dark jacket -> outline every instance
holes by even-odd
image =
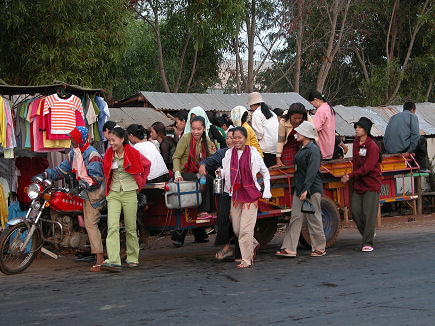
[[[367,191],[380,193],[382,176],[379,160],[379,154],[380,150],[379,147],[371,137],[367,137],[367,140],[362,144],[359,143],[359,137],[356,137],[353,144],[353,172],[348,176],[354,179],[354,191],[361,194]],[[365,149],[366,155],[361,157],[360,153],[360,149]]]
[[[320,171],[321,153],[319,147],[311,140],[305,147],[301,147],[296,154],[295,159],[296,170],[295,173],[295,187],[296,195],[299,196],[304,192],[308,190],[308,196],[317,193],[323,194],[323,187],[322,182],[320,176]]]
[[[205,165],[206,169],[209,174],[214,175],[214,171],[221,166],[222,166],[222,161],[225,156],[226,152],[229,148],[224,148],[216,151],[216,153],[208,157],[202,161],[201,160],[200,165]]]
[[[384,145],[387,152],[392,154],[405,152],[412,153],[414,152],[420,138],[419,127],[419,123],[417,115],[406,110],[391,117],[387,126],[383,140]]]

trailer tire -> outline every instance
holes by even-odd
[[[268,218],[258,219],[255,226],[254,232],[254,236],[256,240],[260,243],[260,247],[262,247],[266,245],[273,239],[275,234],[277,230],[277,225],[278,223],[277,218],[273,217],[274,218]]]
[[[322,217],[323,227],[326,239],[326,248],[331,247],[335,242],[338,236],[340,229],[340,215],[337,207],[333,200],[328,197],[322,196],[321,201]],[[304,219],[301,232],[300,240],[299,240],[302,245],[308,248],[311,248],[311,241],[309,235],[307,223],[306,219]]]

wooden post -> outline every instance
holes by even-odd
[[[416,178],[416,182],[417,194],[418,198],[417,199],[417,213],[418,215],[422,215],[422,198],[421,175],[419,174]]]
[[[344,210],[344,224],[347,225],[349,221],[349,211],[348,207],[344,207],[343,212]]]
[[[378,211],[377,222],[377,226],[380,227],[382,226],[381,219],[381,204],[378,204]]]

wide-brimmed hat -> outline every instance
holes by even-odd
[[[262,103],[264,102],[260,93],[258,92],[253,92],[248,95],[248,106],[250,106],[256,104]]]
[[[312,139],[314,139],[318,136],[317,131],[313,123],[312,123],[308,121],[303,121],[299,126],[294,129],[297,133],[303,136]]]
[[[371,134],[371,128],[373,124],[373,122],[369,119],[365,117],[361,117],[358,122],[354,123],[354,127],[355,129],[358,125],[359,126],[365,130],[368,136],[369,135]]]

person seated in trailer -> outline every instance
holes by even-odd
[[[185,110],[181,110],[183,111],[179,111],[175,116],[174,138],[177,143],[183,135],[185,130],[186,125],[188,116],[188,112]]]
[[[120,241],[120,216],[122,211],[124,215],[124,221],[126,236],[127,267],[132,268],[138,267],[139,251],[139,245],[137,233],[137,213],[138,205],[137,192],[141,190],[145,185],[150,171],[150,161],[128,143],[128,137],[124,129],[117,126],[109,132],[109,147],[105,154],[103,161],[103,168],[106,181],[105,193],[108,206],[108,215],[107,219],[108,231],[106,239],[106,247],[108,259],[101,264],[101,269],[106,271],[115,272],[121,272]]]
[[[174,172],[175,182],[179,182],[184,180],[193,181],[198,181],[199,164],[202,160],[210,156],[212,149],[212,143],[206,133],[206,122],[203,116],[195,116],[189,124],[189,132],[185,132],[178,143],[176,150],[173,156]],[[197,219],[206,219],[215,213],[215,200],[213,190],[213,178],[207,174],[205,188],[202,192],[202,202],[198,209]],[[179,247],[184,244],[184,240],[187,230],[182,231],[176,231],[172,233],[172,240],[175,246]],[[192,230],[196,242],[208,242],[208,236],[203,228],[196,228]]]
[[[341,137],[337,134],[336,133],[334,149],[334,153],[332,159],[343,159],[346,154],[347,154],[348,150],[348,148],[346,144],[345,145]]]
[[[403,106],[403,111],[390,118],[383,139],[384,146],[387,153],[393,154],[402,153],[415,153],[415,158],[420,167],[423,172],[429,172],[428,168],[427,145],[427,141],[424,136],[420,136],[419,121],[416,112],[416,105],[412,102],[406,102]]]
[[[295,186],[292,202],[292,212],[290,221],[280,250],[276,252],[276,256],[287,257],[296,257],[301,230],[305,214],[307,221],[308,229],[312,246],[311,257],[318,257],[326,255],[326,240],[323,228],[321,205],[321,199],[323,192],[323,187],[320,175],[321,153],[319,147],[313,142],[317,134],[315,126],[310,121],[303,121],[299,126],[295,128],[298,140],[303,145],[296,154],[295,159],[295,172],[294,176]],[[311,208],[311,213],[306,213],[302,212],[303,206],[305,201],[309,201]]]
[[[379,146],[374,140],[370,132],[373,124],[371,120],[363,116],[354,126],[355,127],[356,137],[353,144],[353,172],[342,177],[341,181],[345,183],[352,179],[354,179],[352,199],[352,216],[362,237],[361,249],[364,253],[373,251],[373,243],[378,214],[379,198],[382,182],[382,176],[380,164],[382,157]]]
[[[276,151],[276,165],[272,168],[286,166],[294,165],[294,158],[301,144],[297,141],[295,128],[297,128],[302,122],[307,120],[307,111],[302,103],[294,103],[290,105],[289,109],[284,112],[279,122],[278,133],[278,141]]]
[[[229,130],[233,128],[232,123],[226,114],[225,114],[216,119],[216,125],[222,129],[225,133],[228,133],[228,129]]]
[[[241,127],[236,127],[233,135],[234,147],[226,152],[225,156],[222,163],[223,167],[222,172],[225,183],[225,192],[230,193],[232,202],[230,210],[232,219],[233,230],[238,238],[242,259],[237,266],[238,269],[244,269],[252,266],[259,245],[258,241],[254,238],[254,231],[256,223],[259,201],[260,198],[267,199],[271,198],[270,183],[270,174],[260,155],[254,147],[248,146],[246,144],[248,134],[245,128]],[[261,194],[261,188],[257,181],[257,173],[261,173],[264,185],[264,190]]]
[[[94,147],[90,147],[88,129],[84,127],[76,127],[71,131],[69,135],[71,139],[71,151],[68,159],[62,162],[59,166],[52,169],[47,169],[42,173],[41,177],[53,180],[57,180],[73,176],[73,182],[77,186],[70,191],[72,195],[80,195],[83,199],[83,208],[84,220],[91,247],[91,253],[96,255],[96,262],[90,269],[91,272],[101,272],[100,266],[104,261],[102,240],[98,225],[100,214],[100,210],[104,203],[104,187],[105,181],[102,161],[102,157]]]
[[[145,140],[146,131],[144,127],[140,125],[136,124],[131,124],[127,129],[128,139],[135,149],[137,150],[151,162],[150,172],[147,178],[147,182],[150,183],[166,182],[170,179],[168,170],[162,156],[154,144],[150,142]]]
[[[216,118],[214,113],[210,111],[209,110],[206,114],[210,122],[210,126],[208,135],[209,135],[210,140],[215,143],[216,148],[225,148],[226,146],[225,137],[226,139],[226,134],[224,130],[218,126],[216,124]]]
[[[332,159],[334,151],[335,139],[335,112],[334,110],[327,101],[324,95],[322,95],[318,90],[313,90],[309,95],[309,102],[316,108],[316,112],[314,116],[312,116],[312,121],[318,133],[318,139],[316,142],[321,151],[323,160],[328,160]]]
[[[256,135],[263,153],[266,166],[269,167],[276,164],[276,152],[278,137],[278,131],[279,122],[275,114],[272,110],[263,100],[259,92],[254,92],[249,94],[248,100],[248,104],[252,113],[252,128]]]
[[[214,255],[219,261],[233,256],[233,254],[237,260],[241,258],[240,250],[238,246],[238,242],[235,238],[235,255],[230,246],[230,242],[234,237],[231,222],[229,217],[231,204],[231,198],[228,193],[224,191],[218,198],[217,219],[217,234],[215,240],[215,246],[225,246]],[[204,175],[208,174],[213,176],[218,169],[218,168],[222,166],[222,161],[228,149],[233,148],[233,133],[235,129],[233,128],[227,131],[226,143],[227,147],[220,149],[214,154],[200,162],[199,174]]]
[[[232,109],[231,114],[231,119],[235,127],[241,126],[246,129],[247,133],[246,145],[255,147],[258,152],[259,152],[261,157],[263,157],[263,153],[260,147],[258,140],[252,127],[248,124],[249,114],[248,110],[243,106],[237,106]]]
[[[150,138],[153,140],[158,142],[161,156],[162,156],[167,168],[169,172],[170,177],[172,177],[173,161],[173,155],[176,149],[177,144],[174,138],[166,135],[166,128],[162,122],[154,122],[150,129]]]
[[[108,147],[108,143],[109,131],[113,129],[116,125],[116,122],[112,121],[106,121],[103,126],[102,131],[103,129],[103,135],[105,139],[104,144],[104,150],[106,151]]]

